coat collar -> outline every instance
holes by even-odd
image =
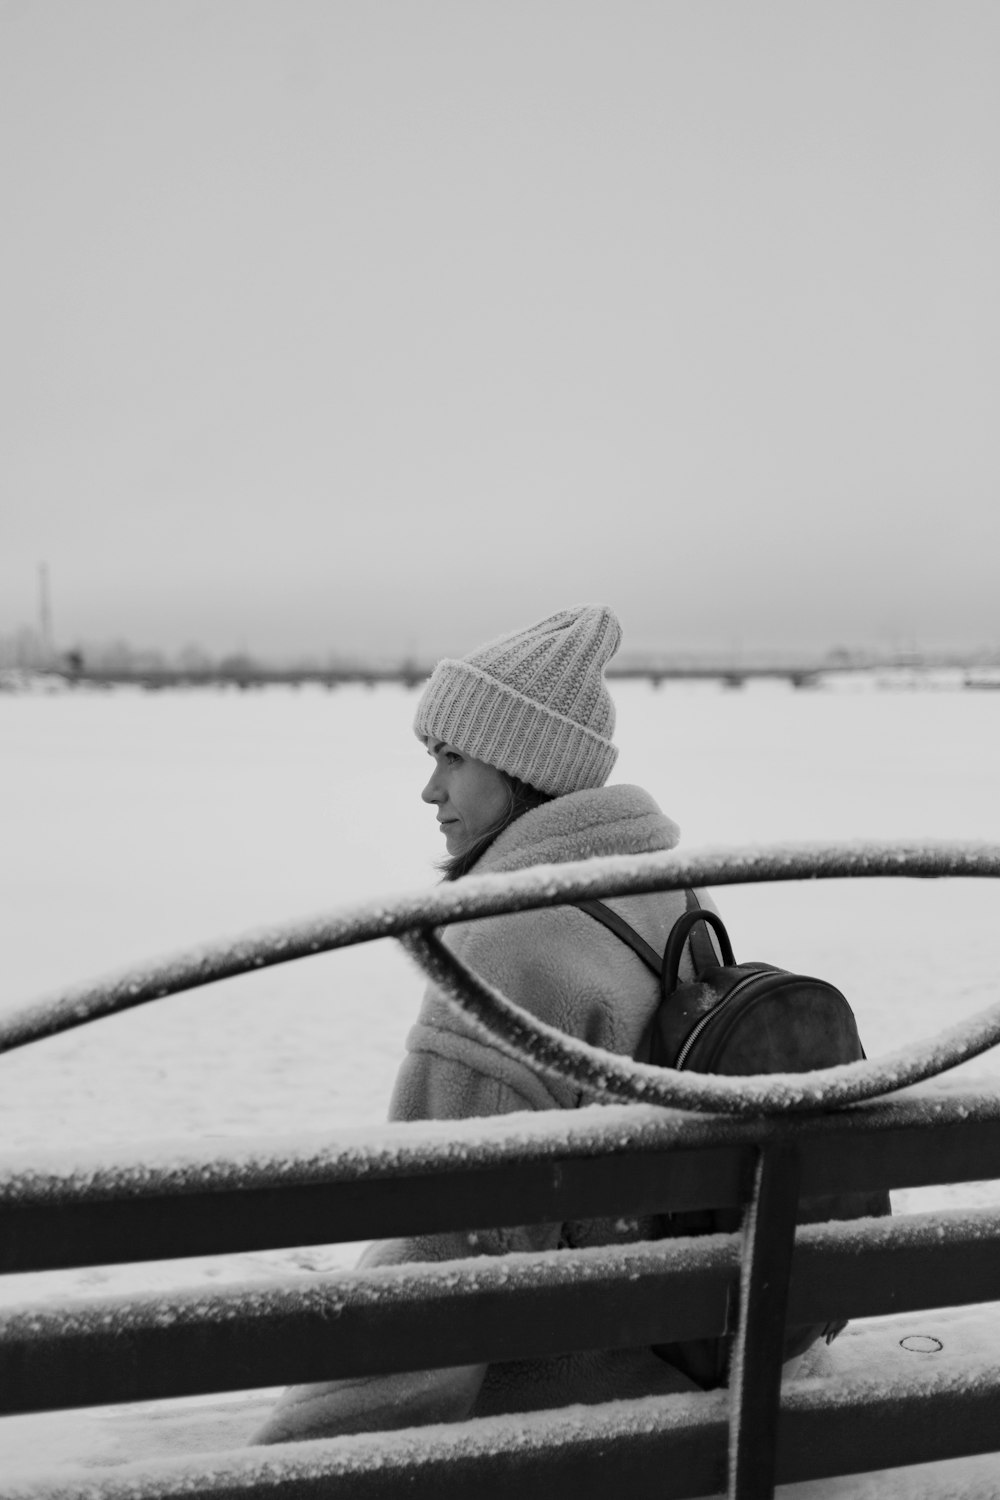
[[[614,785],[562,795],[522,815],[499,835],[475,866],[475,873],[517,870],[539,864],[562,863],[601,855],[642,853],[672,849],[679,841],[680,831],[676,824],[663,814],[652,797],[638,786]]]

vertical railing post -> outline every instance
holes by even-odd
[[[776,1470],[776,1446],[787,1302],[799,1196],[799,1162],[797,1145],[782,1141],[758,1148],[753,1194],[744,1214],[740,1286],[739,1319],[730,1368],[729,1500],[773,1500]]]

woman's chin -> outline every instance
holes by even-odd
[[[473,842],[463,828],[446,828],[445,833],[445,845],[447,853],[452,858],[459,857],[465,854]]]

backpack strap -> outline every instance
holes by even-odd
[[[662,1006],[667,997],[666,978],[666,949],[662,958],[628,923],[606,904],[596,899],[584,899],[570,903],[603,925],[634,951],[659,980]],[[709,931],[709,923],[719,921],[715,913],[707,912],[703,920],[692,919],[691,914],[704,911],[692,888],[685,892],[687,912],[678,920],[690,928],[686,935],[696,976],[705,968],[718,962]],[[658,1012],[654,1010],[636,1055],[639,1061],[649,1061],[652,1038]],[[578,1107],[584,1100],[582,1091],[577,1100]]]
[[[620,916],[606,904],[596,899],[583,899],[572,904],[599,922],[630,947],[647,967],[662,981],[665,973],[665,954],[661,956]],[[696,976],[700,975],[705,969],[718,964],[718,957],[712,943],[709,930],[710,925],[718,920],[713,912],[708,912],[703,920],[691,922],[685,919],[686,935]],[[687,914],[703,911],[694,889],[687,889],[685,893]]]
[[[689,947],[696,976],[700,976],[705,969],[717,965],[719,961],[711,940],[708,920],[692,924],[689,935]],[[687,912],[704,911],[693,888],[685,891]]]
[[[631,948],[653,973],[659,979],[662,969],[662,957],[622,918],[613,910],[601,901],[594,899],[583,899],[572,904],[592,917],[611,931]]]

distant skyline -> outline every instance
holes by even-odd
[[[397,650],[381,651],[345,643],[326,649],[285,653],[234,651],[211,652],[194,640],[175,650],[145,646],[120,637],[102,641],[79,639],[68,644],[53,643],[37,628],[25,627],[0,636],[0,669],[54,672],[69,676],[171,677],[178,674],[195,679],[215,677],[268,679],[286,674],[386,673],[416,680],[434,667],[435,653],[417,655]],[[739,641],[720,646],[684,649],[675,643],[640,647],[626,642],[609,666],[609,673],[754,670],[805,671],[901,666],[936,668],[971,668],[977,666],[1000,666],[1000,644],[946,648],[921,646],[918,642],[813,648],[800,643],[781,647],[746,647]]]
[[[0,637],[39,623],[38,564],[49,565],[55,644],[117,639],[175,654],[187,644],[275,659],[332,652],[433,658],[582,600],[606,600],[621,614],[627,651],[992,647],[1000,643],[1000,285],[1000,5],[984,0],[382,0],[0,0]]]

